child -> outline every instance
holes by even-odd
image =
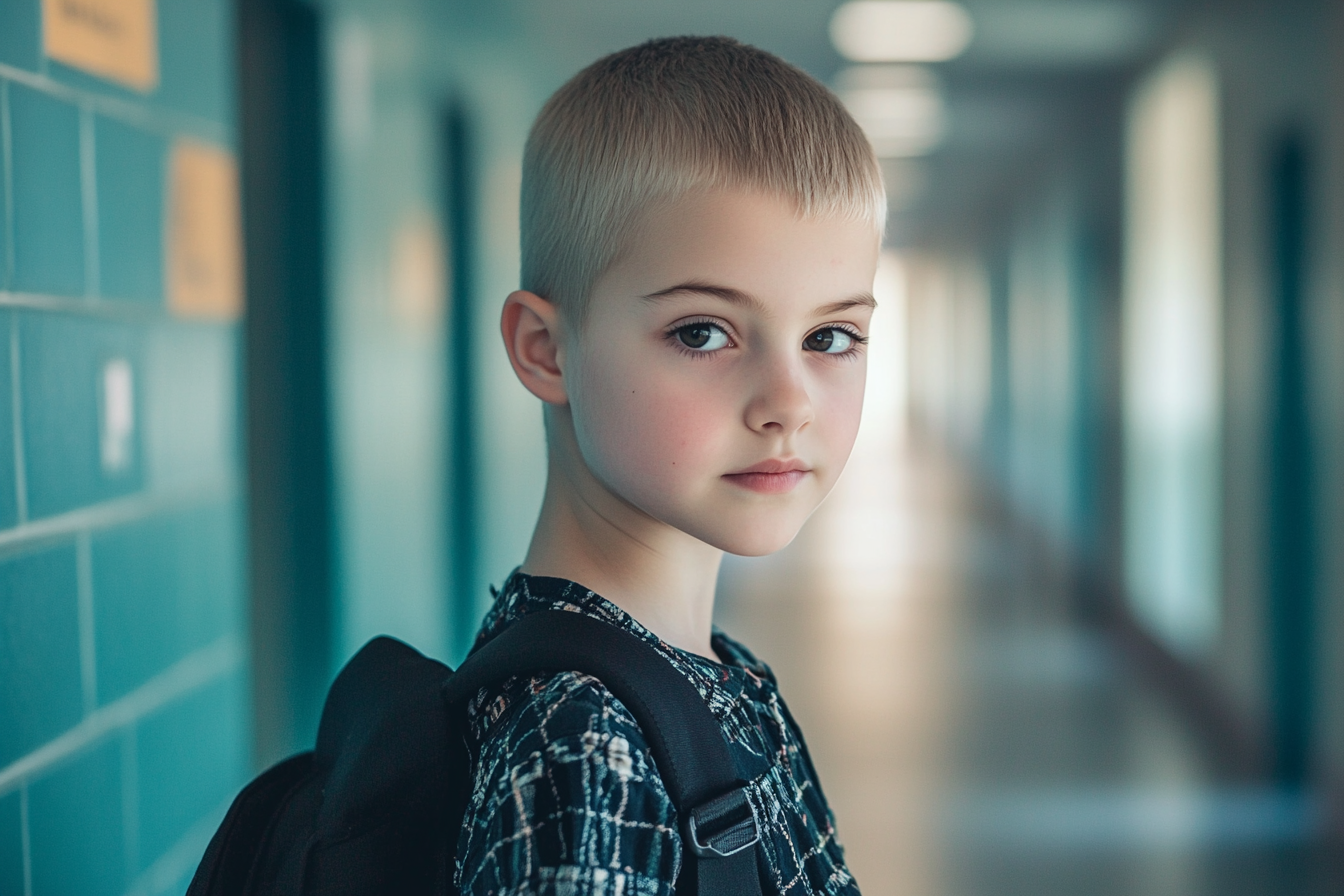
[[[765,893],[857,893],[805,745],[767,666],[711,625],[721,554],[762,555],[786,546],[832,487],[846,460],[858,428],[865,378],[865,344],[885,208],[880,172],[870,146],[836,98],[813,78],[762,51],[725,38],[661,39],[605,57],[576,76],[548,101],[531,131],[523,166],[522,286],[505,300],[501,332],[521,383],[544,402],[549,461],[545,499],[526,560],[503,585],[477,639],[482,643],[527,612],[558,608],[597,617],[646,639],[692,682],[719,718],[761,830],[758,860]],[[473,793],[457,850],[463,893],[671,894],[684,852],[675,812],[640,729],[625,708],[595,678],[564,672],[483,690],[468,708],[476,760]]]

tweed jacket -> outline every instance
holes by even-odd
[[[670,896],[674,891],[683,849],[675,810],[634,718],[598,680],[573,671],[505,682],[479,691],[467,708],[473,759],[473,786],[457,851],[457,880],[463,894],[478,896]],[[757,853],[765,892],[790,896],[858,894],[835,834],[835,826],[799,729],[780,696],[774,674],[741,645],[716,630],[712,643],[721,663],[667,645],[615,605],[572,581],[514,573],[498,593],[477,637],[477,647],[526,613],[553,608],[578,612],[610,622],[650,643],[695,686],[721,723],[762,834]]]

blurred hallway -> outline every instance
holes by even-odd
[[[770,558],[729,560],[723,575],[720,626],[749,635],[748,643],[773,669],[806,732],[855,875],[868,896],[1175,896],[1337,894],[1344,885],[1340,867],[1319,844],[1326,809],[1316,798],[1237,779],[1218,749],[1101,627],[1087,621],[1063,574],[1048,564],[979,483],[941,450],[861,444],[836,491],[790,548]]]
[[[1336,0],[791,0],[490,0],[3,0],[0,4],[0,896],[180,896],[233,793],[261,767],[312,744],[325,690],[338,669],[369,637],[388,633],[453,664],[465,655],[489,596],[527,551],[548,469],[540,409],[513,373],[499,338],[500,301],[519,285],[521,165],[529,125],[555,88],[598,56],[662,35],[725,34],[776,53],[833,88],[869,136],[883,167],[890,211],[877,293],[890,331],[873,334],[868,395],[895,414],[873,416],[842,485],[788,551],[724,566],[722,623],[772,664],[809,735],[858,879],[869,896],[1291,896],[1344,893],[1344,875],[1322,844],[1344,844],[1344,251],[1344,4]]]

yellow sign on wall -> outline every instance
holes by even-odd
[[[178,316],[224,320],[236,318],[243,309],[241,234],[238,170],[232,154],[221,148],[185,138],[174,145],[170,165],[166,263],[166,283],[169,309]]]
[[[42,0],[44,53],[52,59],[142,91],[148,91],[157,86],[159,74],[155,0]]]
[[[441,318],[445,297],[446,272],[444,242],[437,220],[427,209],[415,208],[406,213],[392,236],[390,256],[390,295],[393,314],[400,322],[416,330],[432,330]]]

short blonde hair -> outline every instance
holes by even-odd
[[[623,241],[645,210],[700,189],[747,188],[793,199],[801,216],[868,220],[880,234],[885,226],[886,200],[880,168],[869,141],[835,95],[813,77],[767,52],[726,37],[680,37],[653,40],[600,59],[569,80],[546,102],[529,134],[523,163],[521,209],[521,286],[548,299],[581,320],[590,290],[623,249]]]

